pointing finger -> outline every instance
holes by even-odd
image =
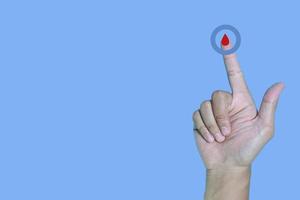
[[[242,73],[239,62],[237,61],[237,57],[235,53],[227,55],[225,55],[223,56],[228,78],[230,83],[231,88],[233,93],[244,93],[248,92],[248,90],[247,85]],[[228,50],[231,49],[232,46],[229,39],[225,33],[224,35],[221,42],[223,43],[221,45],[224,50]]]

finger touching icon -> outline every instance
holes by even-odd
[[[234,27],[230,25],[221,25],[214,29],[214,31],[212,32],[210,40],[211,42],[212,47],[219,53],[223,55],[228,55],[233,53],[237,51],[240,46],[241,42],[241,37],[239,31]],[[233,33],[235,38],[235,42],[234,44],[232,43],[231,42],[232,41],[226,33],[232,32]],[[217,37],[220,32],[222,32],[225,31],[225,33],[222,38],[221,41],[217,42]],[[223,48],[219,45],[222,44],[223,46],[227,46],[230,42],[232,45],[231,48]]]

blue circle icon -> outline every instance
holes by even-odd
[[[236,28],[230,25],[221,25],[214,29],[214,30],[211,35],[210,41],[213,48],[219,53],[223,55],[228,55],[233,53],[239,49],[241,42],[241,38],[240,34]],[[220,47],[216,44],[216,38],[218,33],[224,30],[228,30],[234,33],[236,40],[235,44],[231,49],[225,50]]]

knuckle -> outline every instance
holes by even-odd
[[[232,77],[241,76],[242,76],[242,71],[240,70],[235,70],[237,69],[233,70],[228,70],[228,76]]]
[[[195,110],[197,111],[194,111],[192,117],[193,121],[197,121],[199,114],[199,110]]]
[[[203,101],[200,106],[200,108],[201,110],[207,108],[209,108],[211,105],[210,101],[208,100],[204,101]]]
[[[223,94],[227,92],[221,90],[217,90],[212,93],[212,98],[214,99],[219,97],[223,95],[225,95]]]
[[[230,99],[231,99],[231,94],[229,92],[221,90],[217,90],[213,92],[211,96],[211,97],[213,101],[213,102],[226,101]]]

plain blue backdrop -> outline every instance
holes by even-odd
[[[212,49],[209,39],[214,27],[223,24],[231,24],[241,32],[242,42],[238,55],[249,86],[258,106],[266,89],[274,82],[284,81],[287,87],[281,97],[277,112],[275,137],[264,149],[254,162],[251,184],[251,199],[296,199],[299,195],[300,140],[299,125],[299,87],[300,1],[235,1],[167,0],[53,1],[12,1],[0,1],[0,199],[56,200],[75,199],[107,200],[128,199],[132,200],[175,199],[195,200],[202,199],[205,183],[205,170],[195,145],[192,129],[192,112],[217,89],[229,90],[222,58]]]

